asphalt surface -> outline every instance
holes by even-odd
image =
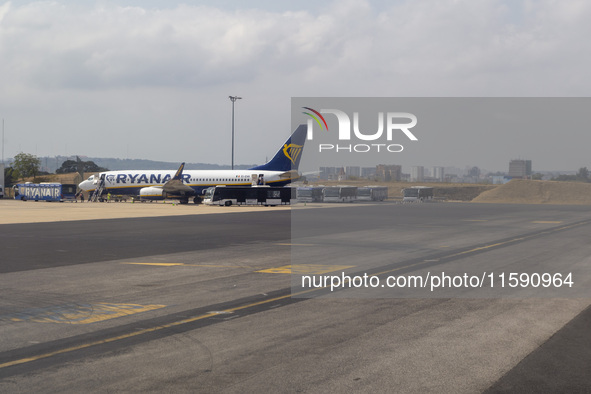
[[[0,225],[0,391],[7,392],[514,392],[590,392],[589,280],[591,214],[586,207],[473,204],[384,204],[327,208],[297,207],[291,210],[167,217]],[[385,280],[386,276],[445,272],[449,273],[494,274],[545,272],[576,273],[573,288],[502,289],[495,287],[428,290],[394,289],[305,289],[300,286],[301,274],[350,275],[374,274]]]
[[[118,258],[136,257],[224,247],[228,245],[255,241],[262,242],[285,240],[290,239],[290,211],[281,211],[251,212],[236,214],[171,216],[167,217],[89,220],[42,223],[14,224],[1,225],[2,247],[5,258],[0,267],[0,273],[11,272],[111,260]]]

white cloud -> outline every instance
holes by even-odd
[[[417,81],[433,79],[430,84],[447,88],[444,77],[458,82],[467,77],[509,72],[524,75],[544,71],[545,65],[551,65],[554,71],[565,71],[578,65],[570,63],[560,67],[561,58],[587,48],[589,44],[580,34],[589,32],[585,22],[591,11],[586,2],[564,4],[538,1],[519,26],[508,22],[510,9],[501,2],[490,1],[440,1],[402,2],[377,14],[366,2],[338,2],[318,16],[303,12],[272,13],[259,10],[222,11],[211,7],[181,5],[171,9],[147,9],[109,5],[87,9],[68,6],[58,3],[34,3],[20,7],[2,6],[2,72],[9,77],[4,82],[28,85],[42,89],[74,89],[159,86],[202,87],[234,81],[249,82],[268,73],[302,78],[317,86],[339,84],[342,77],[362,79],[368,90],[381,86],[383,81],[371,80],[371,73],[396,83],[399,78]],[[429,86],[417,86],[421,92],[429,92]],[[464,94],[460,91],[443,94]],[[525,4],[526,11],[534,6]]]
[[[0,7],[0,90],[0,108],[5,108],[4,116],[44,140],[41,130],[63,139],[73,135],[80,136],[68,144],[69,153],[122,157],[124,149],[110,149],[113,143],[89,142],[91,135],[115,135],[133,141],[144,136],[159,137],[163,127],[193,143],[182,147],[147,143],[129,155],[170,160],[229,162],[207,149],[193,157],[195,148],[205,141],[222,150],[229,124],[227,95],[238,94],[246,97],[237,105],[241,128],[249,131],[249,137],[241,136],[245,148],[237,152],[237,162],[260,161],[275,149],[276,138],[258,145],[250,142],[288,126],[290,96],[551,96],[588,95],[591,85],[585,77],[591,63],[589,47],[591,4],[585,1],[560,2],[551,0],[515,2],[496,0],[425,1],[402,1],[375,8],[369,1],[339,1],[311,11],[266,11],[262,9],[218,9],[211,6],[176,5],[163,8],[124,7],[103,2],[90,6],[56,2],[33,2],[22,5],[6,3]],[[16,153],[15,136],[6,152]],[[105,128],[98,127],[105,118],[112,119]],[[44,150],[38,154],[64,154]],[[212,131],[225,137],[212,137]]]

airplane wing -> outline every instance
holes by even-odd
[[[182,194],[193,194],[196,192],[192,188],[184,184],[182,180],[182,174],[184,167],[185,163],[183,162],[173,177],[161,187],[166,193],[173,194],[177,193]]]
[[[303,176],[310,175],[316,175],[320,174],[320,171],[308,171],[310,172],[306,172],[302,173]]]
[[[288,179],[296,179],[300,177],[300,176],[297,170],[292,170],[279,174],[280,179],[281,178]]]

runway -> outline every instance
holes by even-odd
[[[586,334],[590,317],[587,270],[591,254],[588,236],[591,225],[591,212],[581,206],[462,204],[384,204],[345,206],[296,206],[292,209],[124,219],[111,219],[0,225],[1,262],[0,267],[0,391],[11,392],[381,392],[585,391],[591,389],[587,368],[591,360],[591,342]],[[479,289],[448,293],[399,294],[366,289],[331,292],[324,288],[293,296],[301,269],[330,274],[342,271],[351,275],[372,272],[383,276],[418,273],[422,270],[454,272],[468,266],[476,272],[522,272],[543,269],[576,272],[575,289],[561,293],[551,291],[493,294]]]

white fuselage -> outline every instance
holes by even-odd
[[[203,190],[209,187],[220,185],[249,186],[258,183],[261,175],[264,184],[281,186],[292,182],[291,177],[285,176],[285,172],[279,171],[253,170],[184,170],[182,176],[183,184],[192,188],[197,194],[201,194]],[[143,171],[111,171],[103,172],[97,175],[93,175],[79,184],[80,189],[92,193],[97,187],[102,176],[105,182],[104,191],[116,194],[137,195],[142,188],[162,186],[174,176],[175,170],[147,170]]]

